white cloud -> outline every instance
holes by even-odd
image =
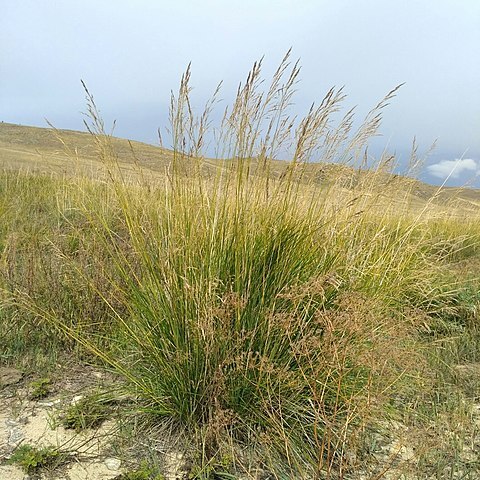
[[[443,179],[449,177],[452,179],[458,179],[463,173],[480,174],[480,162],[470,158],[466,159],[443,160],[435,164],[433,164],[427,167],[427,171],[434,176]]]

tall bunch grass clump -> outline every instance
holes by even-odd
[[[36,313],[54,322],[124,376],[156,418],[197,436],[205,466],[212,465],[228,450],[237,468],[264,464],[276,475],[290,476],[299,472],[341,474],[357,466],[351,453],[372,417],[382,418],[392,397],[408,389],[421,366],[414,334],[415,323],[401,312],[407,302],[422,302],[435,274],[424,217],[395,207],[381,208],[383,192],[378,187],[392,161],[385,156],[366,173],[368,139],[377,134],[382,110],[395,93],[393,89],[356,128],[352,109],[342,114],[343,90],[331,89],[318,106],[312,106],[301,120],[289,114],[300,70],[285,57],[266,89],[261,76],[261,62],[255,65],[217,125],[211,120],[220,89],[198,117],[192,107],[189,69],[182,78],[178,95],[172,95],[170,115],[173,160],[162,179],[126,179],[117,167],[115,151],[92,98],[87,92],[91,131],[110,177],[107,187],[118,209],[118,219],[112,223],[111,212],[91,203],[84,213],[113,268],[108,291],[97,291],[109,309],[116,333],[97,343],[72,328],[52,310],[38,308]],[[344,174],[321,176],[311,161],[335,162],[350,174],[346,184]],[[289,156],[290,161],[278,162],[278,156]]]
[[[399,283],[378,278],[367,269],[389,267],[399,253],[403,234],[384,226],[373,229],[363,216],[359,222],[355,199],[332,209],[326,195],[335,193],[335,185],[326,192],[314,187],[307,170],[309,160],[316,159],[355,163],[362,155],[368,138],[376,133],[381,110],[391,94],[373,110],[359,129],[353,133],[352,111],[347,112],[338,125],[332,126],[332,115],[338,113],[345,94],[331,89],[318,107],[314,107],[298,122],[287,114],[300,70],[284,59],[267,90],[261,88],[260,64],[255,65],[217,130],[211,133],[209,115],[216,97],[199,117],[192,112],[188,70],[182,79],[178,96],[171,96],[171,129],[174,158],[163,187],[150,193],[134,190],[112,172],[113,187],[118,194],[134,256],[129,261],[118,247],[111,248],[125,283],[127,316],[117,316],[125,355],[102,356],[134,384],[156,414],[189,429],[200,429],[207,461],[218,453],[226,437],[245,445],[270,446],[261,455],[273,455],[276,464],[299,468],[327,469],[341,463],[348,439],[362,423],[392,379],[380,378],[378,367],[400,377],[403,369],[388,347],[396,320],[386,317],[377,296],[349,290],[354,268],[379,288],[397,287]],[[90,111],[99,148],[108,163],[115,159],[91,96]],[[213,177],[202,174],[206,141],[216,138],[215,150],[221,160]],[[273,158],[288,152],[293,160],[279,166]],[[105,242],[114,246],[115,232],[105,228]],[[397,263],[401,279],[411,265]]]

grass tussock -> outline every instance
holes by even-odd
[[[200,456],[199,477],[221,463],[224,470],[248,471],[259,465],[276,476],[343,477],[365,467],[370,452],[365,443],[373,427],[388,419],[407,416],[408,405],[431,405],[428,395],[438,396],[445,354],[436,347],[450,341],[450,362],[462,362],[477,349],[478,296],[463,286],[446,266],[478,254],[479,223],[462,221],[454,207],[444,206],[442,218],[434,200],[415,205],[408,182],[389,175],[393,159],[386,156],[373,165],[367,154],[368,139],[377,134],[382,111],[397,89],[389,93],[356,129],[352,110],[342,113],[343,91],[331,89],[318,107],[312,107],[302,120],[288,114],[300,70],[285,57],[267,89],[262,85],[261,64],[256,64],[217,126],[210,119],[219,91],[198,117],[193,113],[189,71],[183,76],[178,94],[171,99],[172,162],[162,177],[147,180],[141,170],[129,179],[118,166],[116,153],[91,96],[87,90],[91,134],[107,174],[104,182],[3,173],[0,182],[2,288],[5,308],[0,312],[4,358],[30,352],[29,337],[10,332],[12,323],[45,340],[95,356],[123,375],[152,417],[188,434],[193,457]],[[333,161],[339,164],[336,175],[320,178],[311,160]],[[450,340],[458,323],[457,334],[470,337],[469,350]],[[273,159],[287,153],[291,160],[283,163]]]

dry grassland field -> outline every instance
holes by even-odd
[[[382,109],[395,94],[393,90],[357,128],[350,112],[342,113],[343,91],[333,90],[301,120],[287,114],[299,70],[285,60],[266,89],[260,81],[260,69],[257,65],[218,125],[209,121],[216,99],[197,115],[191,108],[188,70],[172,100],[169,149],[111,137],[108,133],[87,90],[88,133],[0,123],[0,479],[104,480],[217,479],[480,479],[480,190],[438,187],[414,179],[421,165],[414,150],[405,176],[392,174],[396,159],[387,154],[375,160],[368,156],[367,141],[378,133]]]

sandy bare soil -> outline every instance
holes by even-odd
[[[0,373],[2,388],[0,395],[0,464],[0,478],[7,478],[11,480],[23,480],[29,477],[17,466],[4,464],[18,445],[30,445],[37,448],[52,446],[70,454],[67,463],[54,472],[47,472],[40,474],[39,478],[57,480],[104,480],[113,479],[121,473],[122,463],[120,459],[110,456],[112,441],[116,433],[116,423],[112,420],[105,421],[98,427],[80,432],[64,428],[59,421],[59,417],[64,409],[83,398],[81,391],[103,380],[102,373],[87,369],[73,377],[62,381],[62,392],[55,391],[44,400],[31,400],[28,384],[22,377],[21,373],[14,369],[1,368]]]
[[[104,480],[123,479],[122,474],[129,471],[138,464],[137,452],[152,448],[134,436],[130,438],[130,451],[125,451],[119,446],[125,438],[120,432],[121,415],[114,412],[98,425],[78,431],[64,427],[60,421],[71,405],[76,405],[90,395],[106,390],[115,398],[115,384],[119,380],[106,372],[87,366],[70,366],[59,368],[58,374],[52,383],[52,390],[44,399],[32,400],[32,378],[25,377],[19,370],[12,368],[0,367],[0,480]],[[29,476],[19,466],[7,464],[15,449],[22,445],[29,445],[36,448],[54,447],[67,454],[66,462],[52,470],[46,469]],[[184,455],[175,448],[170,448],[160,437],[153,440],[153,451],[162,465],[165,480],[179,480],[185,478],[185,464]],[[116,404],[132,403],[124,395],[118,394]]]
[[[17,369],[0,367],[0,480],[112,480],[121,478],[121,474],[128,470],[121,453],[113,447],[118,436],[119,427],[114,417],[107,419],[97,427],[78,431],[65,428],[59,420],[63,412],[96,389],[112,386],[112,379],[108,374],[89,367],[68,367],[55,382],[55,388],[45,399],[31,400],[31,379],[25,377]],[[422,443],[417,437],[426,433],[422,431],[416,431],[398,422],[393,421],[383,425],[375,439],[376,451],[371,455],[375,465],[374,472],[357,472],[355,477],[345,476],[357,480],[368,480],[375,478],[389,480],[437,479],[437,476],[418,476],[418,450]],[[53,471],[41,471],[38,475],[28,476],[19,466],[6,464],[17,447],[23,444],[39,448],[53,446],[69,454],[67,461]],[[480,464],[480,404],[474,406],[471,415],[473,437],[465,440],[462,455],[465,465]],[[182,455],[164,451],[163,462],[166,480],[186,479]],[[470,376],[473,370],[480,375],[480,365],[457,366],[459,371]],[[457,478],[480,479],[480,470],[477,477],[470,468],[466,477],[461,475],[461,470],[445,478]],[[442,434],[446,439],[456,433],[446,429]]]

